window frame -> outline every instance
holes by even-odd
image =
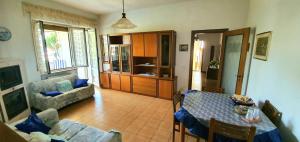
[[[86,28],[75,27],[71,27],[55,24],[39,21],[40,22],[40,26],[43,43],[44,54],[46,67],[47,71],[47,74],[49,74],[67,71],[73,70],[78,68],[76,67],[88,67],[89,65],[87,49],[86,32]],[[71,63],[72,67],[68,67],[64,68],[51,70],[50,67],[47,45],[45,37],[45,30],[66,31],[68,34],[70,53]],[[85,59],[87,64],[84,66],[77,66],[76,64],[75,49],[73,39],[73,34],[72,29],[82,29],[84,34],[84,39],[86,59]]]

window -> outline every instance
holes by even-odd
[[[50,30],[46,29],[44,31],[46,44],[46,48],[47,52],[49,65],[50,71],[58,70],[72,67],[71,54],[69,38],[68,33],[67,31]]]
[[[45,54],[44,54],[46,61],[45,63],[48,68],[47,67],[47,72],[49,73],[56,72],[70,68],[75,67],[87,67],[88,65],[87,50],[85,30],[84,28],[71,28],[52,25],[43,24],[43,30],[42,35],[45,42],[44,49]]]

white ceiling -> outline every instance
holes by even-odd
[[[122,0],[52,0],[59,3],[76,8],[90,12],[97,14],[103,14],[115,12],[123,10],[122,9]],[[190,0],[125,0],[125,11],[130,10],[142,8],[150,7],[172,3],[188,1]]]

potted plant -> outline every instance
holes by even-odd
[[[209,63],[209,68],[214,69],[218,69],[219,67],[219,61],[215,60],[211,60]]]
[[[215,60],[211,60],[209,63],[208,69],[207,72],[207,79],[217,80],[218,78],[219,65],[219,61]]]

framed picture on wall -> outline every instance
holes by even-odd
[[[188,44],[180,44],[179,47],[179,51],[183,52],[187,52],[188,50]]]
[[[256,34],[256,39],[254,51],[254,58],[266,61],[268,59],[268,55],[270,47],[271,40],[272,34],[272,32],[270,31],[268,32],[261,33],[257,35]]]

